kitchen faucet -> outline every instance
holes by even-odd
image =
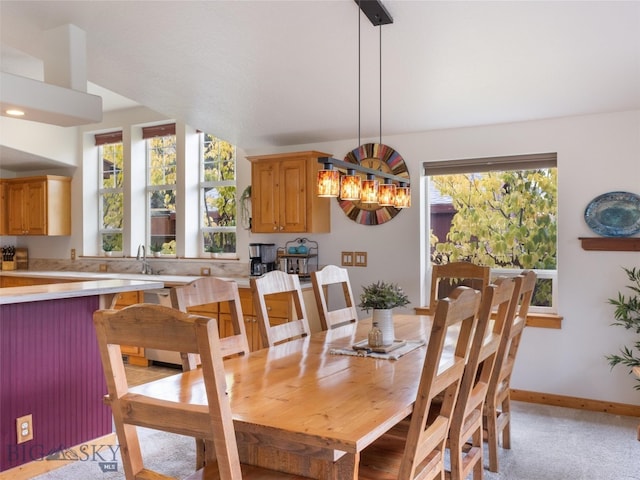
[[[147,261],[146,254],[146,248],[144,244],[140,244],[138,248],[136,259],[139,261],[142,261],[142,267],[141,274],[153,274],[153,270]]]

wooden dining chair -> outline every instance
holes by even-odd
[[[477,322],[481,293],[468,287],[457,287],[449,297],[438,302],[432,325],[416,398],[410,422],[402,422],[364,449],[360,456],[359,480],[399,480],[420,479],[427,480],[444,478],[444,462],[445,444],[467,358],[470,348],[472,335]],[[433,400],[437,397],[443,398],[436,411]],[[446,346],[445,340],[453,343]]]
[[[239,295],[237,283],[233,281],[228,281],[213,277],[204,277],[195,280],[185,285],[173,287],[170,291],[171,304],[175,308],[187,313],[191,308],[212,304],[219,304],[224,303],[228,304],[233,334],[220,339],[221,353],[223,357],[248,354],[249,348]],[[197,354],[181,352],[183,371],[193,370],[200,365],[200,359]],[[196,468],[202,468],[205,463],[205,451],[207,447],[203,439],[196,439]]]
[[[510,381],[519,345],[536,284],[536,274],[532,271],[525,271],[515,279],[516,285],[512,302],[511,325],[507,325],[506,330],[509,332],[504,335],[498,350],[495,367],[489,382],[484,414],[484,426],[488,443],[489,461],[489,470],[496,473],[499,469],[498,452],[499,437],[502,435],[502,447],[510,450],[510,422],[511,418],[510,395]]]
[[[254,307],[258,321],[263,347],[270,347],[276,344],[296,338],[305,337],[310,334],[310,330],[298,275],[275,270],[256,278],[250,278],[250,283]],[[277,324],[270,319],[267,296],[286,293],[291,297],[293,310],[288,322]]]
[[[206,439],[215,447],[207,450],[207,470],[197,472],[191,478],[234,480],[239,479],[266,480],[303,478],[240,464],[230,404],[226,392],[226,382],[216,319],[195,316],[167,306],[151,304],[137,304],[118,310],[99,310],[94,313],[94,323],[102,362],[125,474],[127,480],[170,478],[144,467],[137,426]],[[120,345],[130,345],[179,352],[200,354],[206,397],[198,402],[200,395],[187,390],[178,402],[165,399],[162,391],[154,391],[153,384],[137,386],[133,391],[129,391]]]
[[[448,446],[450,454],[450,479],[455,480],[464,480],[473,472],[473,480],[481,480],[483,476],[483,409],[487,395],[490,379],[498,353],[498,349],[505,332],[505,327],[512,317],[511,304],[516,283],[513,278],[501,277],[484,289],[477,326],[472,339],[471,348],[465,368],[449,431]]]
[[[359,321],[354,298],[351,287],[348,272],[346,269],[333,265],[327,265],[321,270],[315,271],[311,273],[311,278],[314,294],[318,308],[321,326],[322,330],[327,330],[350,323]],[[336,293],[338,298],[331,297],[331,302],[334,307],[331,311],[329,305],[329,296]]]
[[[476,265],[469,262],[462,261],[443,264],[433,264],[432,269],[429,302],[428,307],[418,307],[415,309],[417,314],[434,314],[438,299],[446,297],[452,290],[458,286],[467,286],[483,292],[487,285],[489,285],[491,269],[487,266]]]
[[[242,355],[249,353],[249,348],[243,314],[240,300],[237,282],[224,280],[214,277],[204,277],[195,280],[185,285],[173,287],[170,291],[171,303],[173,307],[185,312],[196,307],[215,303],[219,304],[223,303],[228,304],[233,335],[220,338],[223,356]],[[190,370],[196,367],[198,363],[193,355],[183,355],[183,370]]]

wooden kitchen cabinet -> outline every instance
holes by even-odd
[[[7,235],[7,222],[8,202],[6,190],[7,185],[4,179],[0,179],[0,236]]]
[[[319,157],[331,157],[331,154],[314,151],[247,157],[252,163],[252,196],[251,200],[252,210],[252,233],[330,233],[330,199],[318,197],[316,191],[317,173],[323,166],[317,162]]]
[[[134,365],[147,367],[149,365],[149,361],[145,356],[145,351],[143,347],[120,345],[122,356],[127,358],[129,364]],[[116,294],[112,307],[116,309],[121,309],[130,305],[144,302],[144,291],[130,291]]]
[[[6,226],[8,235],[71,235],[71,178],[59,176],[46,175],[46,176],[5,179],[6,186],[7,210]]]

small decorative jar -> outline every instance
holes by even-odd
[[[368,334],[368,344],[370,348],[374,348],[381,347],[383,344],[382,336],[382,332],[379,328],[377,322],[373,322],[372,327]]]

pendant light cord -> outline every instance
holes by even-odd
[[[358,17],[358,149],[361,144],[361,23],[360,18],[361,4],[361,0],[359,0],[358,3],[359,8],[357,13]]]
[[[379,68],[380,72],[379,73],[379,144],[382,144],[382,23],[379,26]]]

